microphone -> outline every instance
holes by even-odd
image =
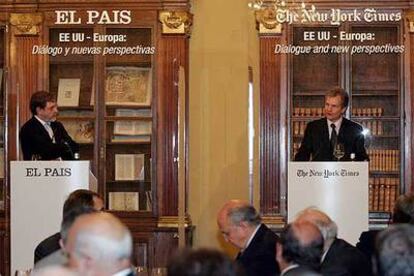
[[[66,147],[71,156],[72,161],[73,160],[75,159],[75,155],[69,143],[65,140],[62,141],[62,142]]]

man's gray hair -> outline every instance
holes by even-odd
[[[129,230],[125,228],[125,231],[123,232],[121,237],[116,237],[105,235],[100,235],[94,231],[81,230],[76,237],[74,252],[80,256],[86,255],[96,260],[102,261],[109,260],[115,260],[130,259],[132,252],[132,238]]]
[[[376,242],[376,263],[377,275],[382,276],[405,276],[414,275],[414,226],[407,224],[400,224],[394,225],[379,233]]]
[[[255,226],[259,225],[261,223],[261,219],[260,215],[252,205],[246,204],[245,205],[237,206],[229,209],[227,215],[231,221],[233,225],[240,225],[241,222],[246,222],[250,225]]]
[[[314,207],[310,207],[305,209],[298,213],[297,218],[299,219],[304,218],[312,223],[314,223],[319,229],[325,241],[328,240],[332,240],[336,238],[337,237],[338,229],[337,224],[325,213]]]

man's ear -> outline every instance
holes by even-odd
[[[243,228],[244,229],[249,228],[249,226],[250,226],[248,222],[244,221],[241,221],[239,224],[239,226]]]
[[[35,115],[39,114],[39,111],[42,109],[39,107],[40,106],[36,107],[36,111]]]
[[[283,247],[278,241],[276,244],[276,249],[275,247],[276,253],[276,259],[279,263],[282,259],[282,257]]]
[[[59,244],[62,250],[66,250],[65,249],[64,243],[62,238],[60,239],[59,240]]]

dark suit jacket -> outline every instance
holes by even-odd
[[[304,135],[301,145],[295,157],[295,161],[333,161],[335,160],[332,154],[332,149],[330,148],[329,131],[326,118],[322,118],[308,123]],[[344,117],[338,134],[338,143],[344,143],[345,154],[341,161],[350,161],[350,153],[355,153],[355,161],[360,161],[369,160],[369,159],[364,146],[364,136],[362,133],[362,126],[345,118]]]
[[[362,232],[359,238],[359,242],[355,246],[367,257],[370,262],[375,252],[375,244],[376,238],[380,230],[370,230],[368,231]]]
[[[54,144],[52,140],[43,125],[34,117],[34,116],[23,125],[20,131],[20,139],[24,160],[32,160],[32,157],[37,157],[34,159],[49,160],[56,159],[60,157],[64,160],[73,160],[73,153],[80,151],[79,150],[79,145],[72,140],[61,123],[56,121],[50,124],[54,134],[55,142]]]
[[[61,237],[60,233],[59,232],[45,239],[36,246],[34,253],[34,262],[35,264],[42,259],[60,249],[59,241]]]
[[[256,233],[248,247],[242,253],[237,256],[236,261],[245,271],[247,276],[269,276],[278,275],[280,272],[275,256],[276,247],[276,243],[278,238],[276,234],[273,232],[266,226],[262,224]]]
[[[299,266],[297,267],[296,267],[287,271],[286,273],[280,275],[283,276],[320,276],[322,275],[312,270],[307,267],[303,266]]]
[[[360,252],[357,248],[351,245],[345,241],[341,239],[335,239],[335,240],[329,249],[321,265],[321,274],[325,276],[368,276],[372,275],[371,269],[369,261],[364,254]]]

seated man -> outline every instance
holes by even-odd
[[[304,220],[303,222],[295,222],[288,225],[283,231],[277,244],[277,259],[281,272],[281,276],[314,276],[321,275],[316,272],[320,267],[320,262],[323,250],[323,238],[318,228],[313,224]]]
[[[405,276],[409,276],[414,275],[414,226],[407,224],[391,225],[389,228],[383,231],[378,235],[376,252],[375,256],[376,264],[376,275],[381,276],[388,276],[392,275]]]
[[[393,224],[407,223],[414,224],[414,195],[401,195],[397,200],[393,211],[392,220]],[[367,256],[370,261],[375,251],[375,242],[376,238],[380,231],[381,230],[370,230],[362,233],[356,246],[362,252]]]
[[[330,219],[330,217],[321,211],[313,208],[308,208],[301,212],[296,219],[296,221],[308,221],[316,225],[320,230],[324,238],[324,251],[321,264],[321,274],[324,275],[335,276],[339,275],[360,276],[367,276],[372,275],[370,263],[366,256],[355,247],[345,241],[345,240],[337,238],[337,227],[335,222]]]
[[[94,212],[96,213],[86,214],[78,217],[75,222],[69,230],[68,237],[65,248],[69,256],[68,266],[81,275],[90,275],[109,276],[113,275],[132,276],[134,275],[131,265],[130,259],[132,252],[132,237],[130,232],[126,226],[117,218],[113,214],[102,212]]]
[[[277,237],[268,227],[261,223],[261,217],[251,204],[238,200],[233,200],[226,203],[221,209],[218,214],[217,220],[219,228],[225,240],[241,250],[235,260],[245,269],[247,276],[254,276],[258,275],[263,276],[274,275],[279,273],[279,268],[276,262],[275,255],[275,249]]]
[[[78,209],[82,207],[89,207],[94,209],[97,211],[101,211],[103,208],[103,201],[97,193],[88,190],[82,189],[78,189],[71,193],[66,200],[63,207],[63,211],[62,228],[66,227],[69,228],[71,223],[73,223],[74,219],[72,216],[68,216],[68,214],[73,212],[74,209]],[[58,232],[42,241],[35,249],[34,256],[34,262],[35,264],[42,259],[52,253],[61,249],[60,242],[61,236],[61,232]],[[77,215],[79,215],[83,212],[81,212]]]

